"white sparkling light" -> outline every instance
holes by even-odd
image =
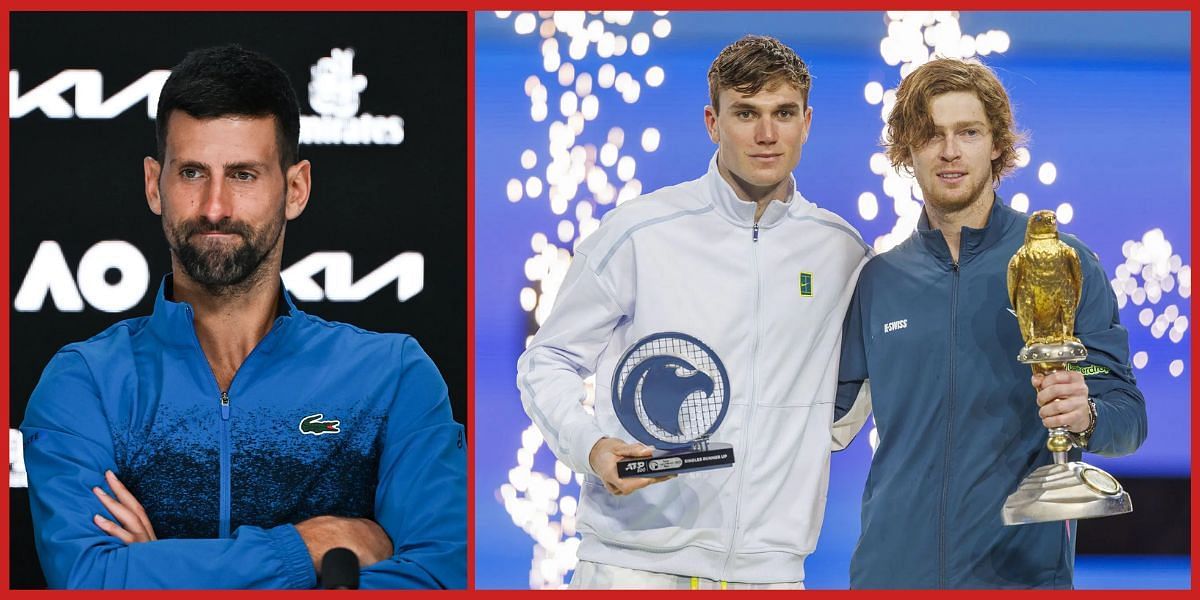
[[[618,157],[618,150],[617,146],[611,143],[606,143],[601,148],[599,156],[601,164],[606,167],[611,167],[616,164]]]
[[[858,198],[858,210],[863,219],[870,221],[874,219],[878,214],[879,210],[878,201],[875,195],[870,192],[863,192]]]
[[[522,196],[522,185],[520,180],[513,178],[508,181],[506,189],[507,198],[511,202],[516,202],[520,200]]]
[[[565,515],[575,515],[577,508],[577,500],[571,496],[563,496],[559,501],[560,510]]]
[[[575,60],[583,60],[586,56],[589,45],[588,41],[586,37],[579,36],[572,38],[568,48],[568,55]]]
[[[1148,326],[1154,321],[1153,309],[1147,307],[1138,312],[1138,316],[1139,322],[1144,326]]]
[[[622,97],[625,102],[631,104],[636,103],[640,97],[641,89],[640,83],[633,79],[625,88],[622,92]]]
[[[1018,147],[1016,150],[1016,166],[1022,168],[1028,165],[1031,159],[1030,151],[1024,147]]]
[[[624,130],[620,127],[614,127],[609,130],[607,137],[607,141],[613,144],[619,149],[623,146],[624,138]]]
[[[660,133],[658,129],[653,127],[649,127],[642,132],[641,143],[642,147],[645,152],[653,152],[658,149],[661,139]]]
[[[615,36],[615,41],[613,53],[616,56],[623,56],[629,48],[629,39],[622,35]]]
[[[616,73],[615,67],[611,64],[606,63],[600,67],[597,73],[597,82],[601,88],[608,88],[614,85]]]
[[[581,97],[589,96],[592,92],[593,78],[591,74],[585,72],[578,75],[575,81],[575,90],[577,95]]]
[[[578,109],[578,98],[573,91],[565,91],[560,97],[560,111],[563,116],[569,116],[575,113]]]
[[[1183,360],[1177,359],[1171,362],[1169,366],[1169,370],[1170,374],[1174,377],[1179,377],[1183,372],[1185,366]]]
[[[1056,180],[1057,174],[1056,166],[1051,162],[1045,162],[1039,167],[1038,174],[1038,178],[1040,182],[1046,185],[1050,185]]]
[[[597,96],[593,95],[588,95],[582,99],[580,110],[584,119],[589,120],[593,120],[597,117],[599,109],[599,100]]]
[[[994,52],[1003,53],[1009,49],[1011,40],[1009,35],[1005,31],[999,30],[988,31]]]
[[[628,182],[634,177],[636,168],[636,162],[634,158],[630,156],[622,156],[617,163],[617,174],[619,179],[624,182]]]
[[[585,200],[577,203],[575,212],[577,220],[581,222],[585,221],[591,218],[593,214],[593,205]]]
[[[574,81],[575,73],[574,65],[571,63],[563,63],[560,67],[557,74],[557,79],[560,86],[569,86]]]
[[[651,67],[646,71],[644,79],[649,87],[657,87],[662,84],[665,78],[665,74],[663,68],[657,65]]]
[[[649,48],[650,38],[645,32],[639,32],[633,36],[630,44],[630,48],[633,53],[638,56],[641,56],[646,54]]]
[[[1065,224],[1070,223],[1073,218],[1074,214],[1072,205],[1068,203],[1062,203],[1057,208],[1055,212],[1057,220],[1061,224]]]
[[[864,96],[867,102],[873,105],[878,104],[882,101],[884,92],[883,86],[878,82],[872,81],[867,83],[864,89]]]
[[[1132,360],[1133,366],[1138,369],[1144,369],[1148,362],[1148,355],[1146,351],[1138,351],[1133,355]]]
[[[535,308],[537,295],[535,291],[532,288],[526,287],[521,290],[519,297],[522,309],[527,312],[531,311]]]
[[[588,188],[593,194],[597,194],[606,188],[608,181],[607,173],[603,169],[593,168],[588,171],[586,179]]]
[[[655,36],[659,38],[665,38],[671,33],[671,22],[667,19],[663,18],[656,21],[652,27],[652,30]]]
[[[1023,193],[1015,193],[1011,200],[1011,207],[1015,210],[1025,213],[1029,211],[1029,197]]]
[[[597,55],[602,58],[609,58],[615,53],[616,45],[616,36],[610,32],[606,32],[597,43]]]
[[[614,85],[615,90],[622,93],[626,88],[634,82],[633,76],[626,72],[622,72],[615,76]]]
[[[525,35],[533,32],[537,24],[537,18],[531,13],[521,13],[514,21],[514,29],[517,34]]]
[[[604,35],[605,31],[603,21],[595,19],[588,23],[585,29],[586,31],[588,41],[594,43],[599,42]]]
[[[560,241],[564,243],[570,242],[575,233],[575,227],[572,221],[564,219],[560,221],[557,227],[557,234]]]
[[[532,175],[526,180],[525,187],[525,193],[530,198],[535,198],[539,197],[543,190],[543,185],[541,179]]]
[[[535,253],[540,254],[546,246],[548,242],[546,235],[538,231],[531,236],[531,250]]]
[[[872,154],[869,160],[869,165],[871,172],[877,175],[882,175],[891,167],[889,159],[882,153],[877,152]]]
[[[992,52],[993,44],[991,37],[986,33],[981,33],[976,36],[976,50],[979,55],[986,56]]]

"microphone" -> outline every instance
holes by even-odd
[[[351,590],[358,589],[359,583],[360,568],[358,559],[354,552],[346,548],[338,547],[330,550],[323,555],[321,566],[322,589],[341,590]]]

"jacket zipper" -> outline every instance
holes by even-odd
[[[752,239],[752,252],[754,263],[755,286],[754,339],[752,347],[751,378],[751,393],[749,414],[743,432],[742,455],[742,464],[746,466],[749,455],[748,450],[749,446],[748,441],[757,399],[757,353],[761,328],[760,320],[761,314],[761,277],[759,267],[757,244],[759,237],[759,226],[756,221],[753,226]],[[738,490],[735,500],[734,520],[728,552],[725,563],[722,568],[722,582],[728,578],[727,572],[729,563],[735,551],[740,525],[740,507],[746,473],[744,466],[738,477]]]
[[[948,401],[946,436],[946,445],[944,451],[943,481],[938,530],[939,542],[938,546],[939,556],[939,587],[943,589],[947,588],[946,575],[947,567],[946,544],[946,527],[945,529],[952,451],[952,436],[955,402],[955,356],[957,324],[957,303],[960,278],[960,265],[956,262],[951,264],[953,273],[950,318]]]
[[[220,402],[222,422],[220,447],[220,480],[219,537],[224,539],[230,537],[231,505],[231,454],[230,425],[229,421],[230,413],[229,396],[228,391],[221,391]]]
[[[196,349],[201,361],[208,367],[215,390],[219,392],[218,398],[222,422],[220,441],[220,457],[219,538],[231,538],[231,472],[230,391],[245,366],[263,344],[277,330],[274,323],[269,331],[244,360],[232,379],[228,390],[221,390],[216,376],[204,353],[194,326],[194,313],[190,306],[186,306],[185,311],[189,318],[191,330]]]

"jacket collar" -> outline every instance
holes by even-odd
[[[150,328],[165,345],[178,346],[189,346],[197,342],[194,327],[194,315],[193,308],[188,302],[181,302],[173,300],[173,275],[167,274],[162,278],[156,297],[153,312],[150,318]],[[280,290],[281,299],[277,306],[277,313],[271,330],[275,335],[268,334],[259,343],[257,349],[262,352],[270,352],[284,336],[282,331],[304,313],[297,308],[281,281]]]
[[[717,153],[714,152],[707,172],[703,178],[707,190],[718,213],[728,220],[738,225],[749,228],[755,224],[754,218],[757,206],[755,203],[742,200],[736,194],[729,183],[721,176],[717,166]],[[789,174],[788,179],[789,190],[787,196],[788,202],[772,200],[758,221],[760,228],[770,228],[783,219],[789,209],[803,203],[797,202],[796,183],[793,175]]]
[[[993,246],[1004,237],[1006,233],[1020,217],[1021,213],[1009,207],[998,194],[994,194],[992,207],[989,213],[988,220],[984,227],[978,229],[964,226],[961,229],[959,256],[959,265],[964,264]],[[930,226],[927,214],[923,207],[915,233],[925,249],[940,261],[948,265],[953,263],[946,241],[941,231]]]

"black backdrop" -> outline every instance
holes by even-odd
[[[358,301],[296,300],[301,309],[327,319],[348,322],[370,330],[412,333],[432,357],[448,383],[456,420],[466,423],[467,158],[466,105],[466,18],[464,13],[13,13],[10,21],[11,69],[19,74],[18,98],[41,99],[36,106],[73,106],[72,118],[50,118],[38,107],[19,117],[10,107],[10,301],[16,299],[42,242],[55,241],[74,280],[82,258],[98,241],[121,240],[134,245],[148,264],[149,280],[138,304],[123,312],[104,312],[90,302],[104,286],[92,281],[80,311],[61,310],[49,293],[38,311],[10,309],[10,425],[20,425],[28,398],[47,360],[64,344],[92,336],[120,319],[149,313],[161,277],[171,266],[157,217],[147,210],[142,185],[142,157],[155,153],[154,126],[144,99],[109,118],[83,118],[95,104],[74,91],[87,89],[75,75],[76,86],[59,94],[62,104],[30,92],[69,68],[102,73],[105,101],[154,70],[171,68],[190,49],[232,41],[270,56],[290,74],[305,116],[319,114],[309,101],[310,68],[335,49],[353,48],[353,74],[367,78],[353,122],[361,124],[363,114],[403,119],[403,141],[399,144],[301,144],[301,157],[313,162],[313,192],[305,214],[288,225],[283,263],[284,269],[317,251],[350,253],[355,283],[406,251],[421,254],[424,269],[407,268],[399,277],[410,283],[414,273],[423,271],[423,289],[405,301],[398,299],[396,279]],[[33,548],[26,489],[11,489],[11,588],[44,586]],[[116,286],[137,281],[133,270],[105,269],[103,251],[95,251],[105,283]],[[342,287],[318,273],[311,279],[328,293]],[[85,285],[52,277],[60,288]],[[54,276],[53,255],[41,277]],[[116,110],[125,104],[118,99],[100,107]],[[351,90],[341,98],[350,104],[356,94]]]

